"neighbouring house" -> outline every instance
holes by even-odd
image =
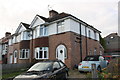
[[[5,64],[7,64],[7,60],[8,48],[8,41],[11,34],[10,32],[6,32],[5,35],[6,36],[1,39],[0,40],[0,63]]]
[[[0,39],[0,64],[2,64],[2,39]]]
[[[16,34],[13,34],[9,40],[9,44],[8,63],[31,63],[35,61],[47,60],[49,59],[50,60],[59,59],[63,61],[69,68],[73,68],[75,64],[77,64],[82,60],[83,60],[86,55],[101,55],[104,51],[104,50],[99,41],[100,41],[99,37],[101,32],[92,26],[74,16],[73,15],[62,12],[63,13],[58,13],[57,11],[51,10],[49,12],[49,16],[48,18],[38,15],[36,15],[30,25],[29,25],[25,23],[20,23],[15,33]]]
[[[120,36],[116,33],[112,33],[110,34],[105,37],[104,36],[105,43],[106,41],[106,45],[105,54],[108,55],[106,54],[111,55],[120,55],[120,45],[119,47],[120,43]]]
[[[9,43],[8,58],[8,64],[10,64],[15,63],[13,64],[18,63],[28,63],[29,62],[29,58],[30,46],[30,40],[29,33],[30,35],[28,28],[29,30],[29,26],[31,25],[24,23],[21,22],[13,35],[11,35],[11,37],[9,39]]]

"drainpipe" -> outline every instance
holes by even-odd
[[[80,30],[80,36],[79,34],[80,40],[80,57],[81,57],[80,61],[82,61],[82,40],[81,29],[81,23],[79,24]]]
[[[33,29],[32,28],[29,28],[30,31],[32,31],[31,37],[32,36],[32,45],[30,46],[30,49],[32,49],[30,53],[32,53],[29,55],[29,61],[30,61],[30,63],[32,62],[32,54],[33,54]],[[31,43],[30,43],[31,44]]]
[[[87,43],[87,29],[85,25],[85,29],[86,41],[86,57],[88,54]]]

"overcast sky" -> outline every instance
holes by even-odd
[[[48,5],[50,5],[54,11],[55,10],[59,12],[59,13],[64,12],[71,14],[76,17],[84,21],[89,24],[94,26],[96,28],[102,32],[101,34],[103,38],[104,37],[109,34],[114,32],[118,32],[118,1],[120,0],[0,0],[0,38],[5,36],[5,32],[9,32],[14,33],[20,23],[20,22],[24,22],[30,24],[33,19],[34,18],[36,14],[38,14],[45,17],[48,17]]]

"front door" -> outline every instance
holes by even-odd
[[[10,55],[10,64],[12,64],[13,59],[13,55]]]
[[[65,62],[66,54],[66,47],[64,45],[60,45],[57,47],[56,54],[58,56],[56,56],[58,60],[62,60],[60,61]]]
[[[15,50],[14,53],[14,63],[17,63],[17,50]]]

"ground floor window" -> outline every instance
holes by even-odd
[[[90,50],[89,53],[89,55],[92,55],[92,50]]]
[[[29,49],[21,49],[20,52],[20,59],[28,59],[29,57]]]
[[[94,48],[94,55],[97,55],[97,48]]]
[[[48,59],[48,47],[39,47],[35,48],[35,58],[38,59]]]

